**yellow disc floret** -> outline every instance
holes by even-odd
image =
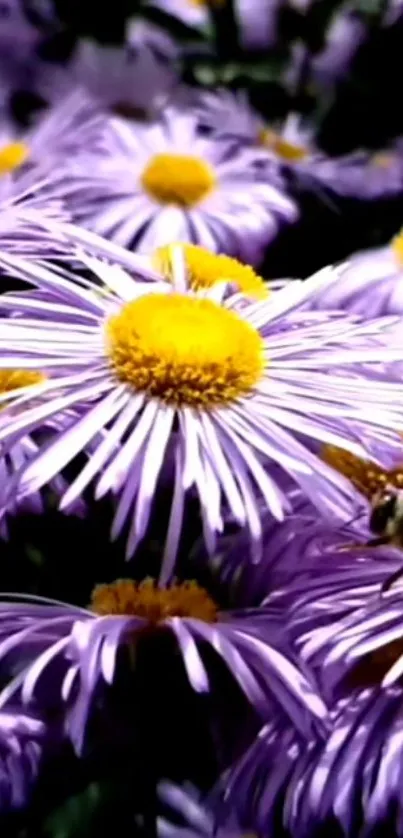
[[[211,623],[217,620],[217,606],[204,589],[195,582],[186,582],[179,584],[173,584],[166,588],[158,588],[153,579],[147,579],[139,583],[126,579],[116,581],[111,584],[98,585],[92,593],[90,608],[99,615],[120,615],[137,616],[151,623],[155,624],[171,617],[188,617]]]
[[[161,204],[174,204],[186,207],[191,207],[196,205],[201,201],[212,191],[216,184],[216,177],[213,168],[199,157],[175,154],[158,154],[151,159],[143,172],[141,179],[142,185],[146,192]]]
[[[159,248],[156,252],[154,259],[157,269],[163,273],[168,279],[172,281],[172,255],[174,246],[180,246],[183,250],[189,288],[193,290],[207,289],[220,282],[229,282],[235,285],[237,289],[246,295],[258,299],[265,299],[268,295],[268,289],[262,278],[248,265],[243,264],[236,259],[223,254],[216,254],[198,245],[183,243],[176,245],[171,245]]]
[[[148,294],[124,305],[119,314],[109,318],[106,329],[107,349],[111,364],[118,379],[130,385],[137,391],[141,391],[168,404],[208,408],[228,404],[251,392],[261,376],[264,364],[262,339],[257,331],[236,313],[209,300],[174,293],[170,294]]]
[[[28,147],[22,142],[14,142],[16,143],[11,143],[0,148],[0,175],[4,175],[10,173],[22,165],[27,160],[29,153]]]
[[[391,244],[394,254],[400,267],[403,266],[403,229],[399,234],[394,237]]]
[[[305,147],[288,142],[275,132],[266,128],[260,131],[258,137],[258,142],[273,151],[281,158],[287,161],[296,162],[306,159],[309,153]]]
[[[43,373],[35,371],[20,369],[2,369],[0,372],[0,393],[6,393],[27,386],[32,386],[45,380]]]
[[[187,0],[190,5],[202,7],[208,7],[210,6],[215,7],[219,7],[225,5],[226,0]]]

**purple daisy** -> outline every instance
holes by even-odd
[[[329,157],[316,146],[313,126],[309,124],[297,113],[290,113],[284,122],[271,125],[264,122],[261,116],[252,109],[245,94],[220,90],[200,94],[195,101],[195,111],[200,125],[209,129],[217,139],[236,140],[240,143],[248,143],[265,150],[259,165],[262,178],[267,177],[270,183],[280,182],[285,171],[293,172],[302,185],[310,186],[318,190],[324,189],[342,196],[366,200],[378,199],[403,193],[403,141],[399,139],[390,148],[375,152],[362,150],[337,157]]]
[[[363,689],[340,701],[333,712],[333,727],[326,744],[312,747],[303,761],[305,772],[298,771],[300,783],[299,787],[294,776],[287,791],[286,809],[288,825],[291,834],[298,837],[311,835],[312,825],[335,822],[340,825],[346,838],[356,837],[359,824],[363,834],[371,834],[382,826],[389,828],[392,834],[400,834],[403,815],[402,774],[403,692],[401,687],[382,691],[372,688]]]
[[[365,200],[374,200],[400,194],[403,190],[403,149],[401,140],[396,141],[394,147],[376,152],[363,150],[336,157],[331,157],[324,153],[315,143],[313,127],[305,124],[301,116],[297,114],[290,114],[282,126],[267,127],[261,134],[261,142],[277,159],[283,163],[284,171],[292,172],[301,186],[319,191],[326,191],[340,196]]]
[[[332,728],[327,740],[313,739],[307,744],[290,728],[286,733],[274,723],[269,724],[226,780],[226,798],[221,817],[234,810],[242,823],[254,822],[258,834],[268,835],[280,819],[286,833],[294,838],[309,838],[313,833],[328,834],[337,825],[346,838],[377,834],[380,828],[388,829],[386,834],[400,835],[403,821],[402,776],[403,691],[400,685],[383,690],[373,687],[360,688],[339,700],[332,710]]]
[[[45,113],[32,128],[25,132],[18,131],[10,121],[2,123],[2,141],[0,145],[0,177],[13,173],[17,178],[20,170],[35,169],[35,176],[37,180],[52,172],[54,166],[60,166],[60,161],[75,153],[79,147],[101,148],[105,120],[99,109],[99,105],[80,89],[76,89]]]
[[[45,62],[36,64],[35,89],[47,102],[55,103],[78,87],[87,90],[103,107],[124,113],[132,118],[156,115],[177,89],[178,77],[176,63],[178,48],[168,35],[150,23],[140,20],[129,26],[125,45],[117,47],[102,45],[90,40],[79,41],[68,65],[58,66],[49,75],[49,65]]]
[[[44,723],[33,716],[11,710],[0,714],[0,806],[1,814],[23,808],[27,805],[33,785],[37,777],[41,761],[46,731]]]
[[[109,121],[109,129],[105,133],[104,153],[98,156],[84,150],[60,171],[60,194],[66,200],[76,221],[118,243],[144,252],[176,241],[189,241],[217,251],[232,254],[252,264],[261,260],[266,245],[277,235],[280,225],[294,221],[298,214],[296,204],[275,185],[258,179],[257,173],[262,157],[262,150],[245,147],[234,150],[233,143],[200,136],[195,115],[167,107],[159,121],[149,125],[129,122],[118,118]]]
[[[392,314],[403,315],[403,294],[402,290],[403,270],[403,234],[401,233],[392,240],[390,244],[380,248],[370,249],[353,255],[341,266],[338,282],[320,291],[316,298],[312,298],[311,305],[313,310],[326,309],[343,309],[366,318]]]
[[[309,735],[312,729],[322,729],[327,712],[308,676],[297,668],[280,624],[272,617],[269,609],[221,612],[206,591],[194,582],[174,583],[166,588],[158,588],[150,578],[138,584],[129,579],[95,587],[92,594],[90,607],[85,609],[52,600],[8,594],[0,605],[0,659],[14,677],[0,694],[0,706],[7,707],[10,701],[16,699],[25,707],[38,706],[46,714],[49,703],[63,710],[66,734],[70,737],[78,753],[82,752],[86,739],[87,726],[100,702],[105,702],[108,690],[115,682],[123,662],[121,651],[126,649],[135,668],[136,653],[152,634],[154,639],[163,638],[170,634],[181,657],[190,688],[200,695],[214,691],[214,660],[221,660],[259,718],[264,720],[276,713],[296,725],[303,735]],[[151,666],[158,664],[158,644],[147,647]]]
[[[154,497],[166,465],[173,465],[173,497],[162,570],[164,581],[172,574],[189,492],[199,498],[205,542],[212,554],[226,514],[249,531],[253,553],[260,555],[262,503],[280,521],[289,504],[273,466],[278,466],[328,519],[340,521],[351,519],[351,484],[311,450],[320,443],[332,444],[357,456],[380,459],[401,448],[400,429],[403,423],[400,385],[377,372],[374,388],[368,368],[400,356],[400,342],[389,346],[389,325],[395,340],[394,317],[359,323],[343,314],[302,313],[298,307],[323,283],[336,281],[337,273],[328,270],[256,302],[238,293],[228,293],[224,282],[195,293],[186,278],[186,263],[180,246],[173,248],[172,281],[150,281],[156,274],[142,272],[136,280],[120,267],[82,256],[82,264],[104,283],[101,293],[92,280],[42,267],[14,256],[6,257],[15,276],[34,285],[43,296],[22,291],[18,296],[19,317],[3,319],[0,337],[0,367],[50,371],[53,377],[28,391],[1,394],[0,403],[8,404],[1,413],[0,439],[4,442],[57,416],[67,409],[80,410],[80,419],[35,456],[10,490],[18,500],[45,485],[81,451],[92,455],[62,499],[61,508],[69,507],[96,478],[95,498],[111,493],[118,499],[111,537],[116,537],[129,521],[127,555],[131,557],[147,532]],[[0,300],[3,312],[8,304],[14,310],[18,299],[12,294]],[[106,433],[101,443],[94,443],[102,428]]]
[[[329,157],[316,145],[313,126],[305,121],[299,113],[290,113],[282,123],[267,124],[259,114],[252,109],[245,94],[219,90],[200,94],[195,99],[194,106],[199,126],[210,131],[217,140],[234,141],[242,145],[247,144],[262,151],[259,163],[260,178],[281,189],[285,173],[292,173],[301,185],[321,192],[325,191],[351,198],[372,199],[385,197],[403,192],[403,159],[401,141],[397,141],[394,147],[378,152],[359,151],[336,157]]]
[[[225,89],[218,89],[213,91],[203,91],[197,94],[194,99],[195,114],[202,129],[209,129],[216,138],[237,140],[241,143],[249,143],[266,151],[261,158],[261,167],[267,167],[271,161],[277,161],[277,168],[271,167],[273,174],[277,171],[277,177],[281,178],[279,164],[298,162],[314,154],[313,141],[313,129],[304,125],[301,117],[295,113],[290,113],[284,122],[270,127],[252,107],[244,91],[233,92]]]

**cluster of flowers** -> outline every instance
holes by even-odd
[[[375,156],[362,152],[331,160],[318,150],[293,113],[281,129],[265,125],[246,99],[224,90],[202,95],[170,81],[163,109],[146,119],[124,114],[119,72],[112,96],[76,83],[27,131],[21,133],[3,113],[0,170],[0,520],[2,542],[7,541],[10,521],[24,509],[45,516],[49,493],[62,513],[84,516],[107,500],[111,512],[110,539],[126,545],[126,578],[94,579],[89,602],[66,602],[17,591],[0,592],[0,813],[27,807],[42,769],[67,742],[79,759],[121,737],[121,678],[137,680],[140,661],[158,669],[161,653],[180,664],[189,692],[207,704],[219,743],[223,710],[214,715],[224,671],[229,692],[223,698],[230,716],[232,696],[242,697],[244,715],[234,713],[231,760],[224,755],[215,787],[204,802],[191,789],[162,784],[161,799],[174,810],[175,825],[162,817],[157,826],[162,837],[270,835],[282,830],[297,838],[336,826],[351,838],[385,827],[401,835],[403,819],[403,584],[400,580],[403,472],[403,235],[396,235],[389,245],[325,268],[307,279],[264,280],[256,270],[281,226],[296,221],[299,208],[291,187],[298,180],[363,199],[403,190],[402,147]],[[139,578],[137,555],[157,528],[158,548],[145,575]],[[191,15],[205,13],[196,3]]]

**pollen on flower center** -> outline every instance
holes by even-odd
[[[221,6],[225,4],[226,0],[188,0],[188,1],[191,5],[200,6],[206,6],[211,5],[215,7]]]
[[[216,177],[214,171],[210,165],[198,157],[174,154],[158,154],[153,157],[144,170],[141,179],[145,191],[159,202],[164,204],[169,203],[178,204],[185,207],[191,207],[197,204],[212,191],[216,183]]]
[[[110,615],[120,615],[137,616],[155,624],[171,617],[189,617],[210,623],[216,622],[217,617],[217,606],[204,589],[195,582],[186,582],[179,584],[173,584],[166,588],[158,588],[153,579],[147,579],[139,583],[126,579],[122,579],[109,584],[97,585],[92,593],[90,608],[96,613],[103,616]]]
[[[403,265],[403,229],[400,233],[393,238],[391,245],[396,258],[399,265],[401,268]]]
[[[276,153],[280,157],[287,161],[296,162],[305,159],[308,155],[308,151],[305,147],[290,143],[284,139],[278,134],[270,129],[264,128],[259,132],[258,139],[259,144],[263,145]]]
[[[243,293],[257,299],[265,299],[268,295],[268,289],[262,278],[249,265],[243,264],[236,259],[223,254],[216,254],[200,246],[186,243],[178,243],[184,253],[186,267],[189,286],[194,290],[210,288],[217,283],[226,281],[234,284]],[[165,275],[168,279],[172,281],[172,253],[173,244],[157,249],[154,258],[157,269]]]
[[[371,158],[371,162],[375,167],[383,169],[388,169],[394,164],[395,160],[395,155],[390,152],[381,152],[373,154]]]
[[[4,393],[12,391],[19,388],[37,384],[45,380],[45,376],[43,373],[36,371],[20,369],[2,369],[0,372],[0,393]]]
[[[388,470],[384,470],[377,465],[369,461],[363,460],[350,453],[331,445],[325,445],[322,449],[322,459],[349,480],[355,487],[359,491],[368,498],[372,498],[375,493],[385,488],[386,484],[399,488],[403,488],[403,465],[394,469]]]
[[[4,175],[12,172],[25,162],[29,154],[29,150],[25,143],[21,142],[16,142],[5,145],[3,148],[0,148],[0,175]]]
[[[124,305],[119,314],[109,318],[106,329],[107,351],[116,376],[122,381],[131,385],[138,391],[142,391],[169,404],[208,408],[227,404],[250,392],[259,380],[263,370],[263,342],[258,332],[237,314],[211,301],[178,294],[148,294]]]

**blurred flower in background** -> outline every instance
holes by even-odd
[[[99,838],[113,834],[135,838],[298,838],[341,833],[348,838],[402,835],[402,624],[403,467],[402,327],[403,117],[399,106],[403,48],[401,3],[327,0],[118,0],[104,6],[91,0],[7,0],[0,6],[0,825],[6,838]]]

